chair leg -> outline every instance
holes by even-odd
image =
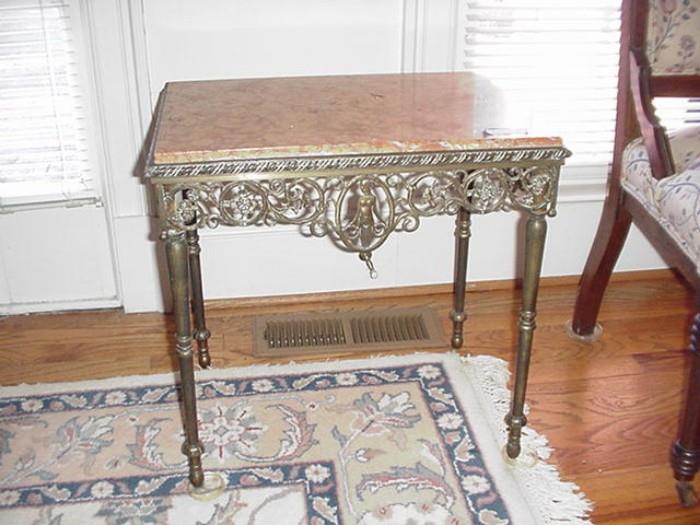
[[[686,400],[678,437],[671,450],[671,462],[677,484],[678,495],[682,505],[686,507],[696,505],[697,499],[691,483],[695,475],[700,468],[700,312],[694,316],[691,331],[689,349],[691,357],[691,363],[686,395]]]
[[[611,190],[605,202],[602,217],[580,281],[571,327],[574,336],[589,337],[594,334],[597,319],[603,296],[613,270],[626,239],[631,225],[631,216],[624,207],[624,196],[618,187],[617,191]]]

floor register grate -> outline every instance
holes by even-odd
[[[375,350],[433,348],[445,346],[445,342],[439,322],[433,310],[429,308],[413,308],[411,309],[394,309],[301,314],[293,315],[272,315],[258,316],[255,321],[255,337],[253,354],[257,356],[286,356],[315,353],[342,352],[365,352]]]

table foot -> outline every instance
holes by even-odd
[[[188,492],[192,498],[201,501],[210,501],[218,498],[226,490],[226,482],[223,476],[217,473],[209,472],[205,472],[204,479],[202,485],[198,487],[191,484],[188,488]]]
[[[193,445],[185,442],[182,447],[182,452],[187,456],[189,471],[189,478],[192,485],[196,487],[202,487],[204,480],[204,475],[201,458],[203,451],[203,446],[199,443]]]
[[[506,416],[505,420],[508,430],[508,438],[506,446],[506,453],[509,458],[514,459],[520,455],[521,451],[521,441],[522,429],[527,423],[527,419],[525,415],[513,416],[512,412]]]
[[[522,451],[514,458],[510,457],[506,446],[504,446],[502,450],[502,455],[505,463],[513,467],[520,468],[532,468],[539,462],[539,458],[534,452]]]
[[[211,358],[209,352],[208,343],[211,333],[208,329],[201,329],[194,332],[194,338],[197,342],[197,346],[198,362],[201,368],[209,368],[211,365]]]
[[[463,324],[466,317],[464,312],[451,311],[450,317],[453,322],[453,332],[451,340],[451,345],[453,349],[460,349],[463,345]]]

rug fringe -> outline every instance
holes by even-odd
[[[530,427],[524,427],[521,441],[523,453],[532,453],[539,460],[533,465],[522,465],[515,463],[510,467],[513,473],[531,507],[537,509],[539,521],[542,525],[592,525],[589,516],[593,508],[592,502],[585,497],[575,483],[563,481],[555,467],[545,462],[550,458],[552,450],[546,437],[536,432]],[[507,386],[510,375],[507,362],[493,356],[472,356],[461,357],[464,373],[471,379],[473,385],[478,385],[477,395],[482,397],[481,403],[494,433],[498,437],[500,445],[504,445],[507,438],[507,432],[503,424],[504,418],[509,410],[511,393]]]

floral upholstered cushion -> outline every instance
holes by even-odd
[[[623,166],[622,181],[624,186],[641,200],[652,204],[656,202],[657,181],[653,178],[647,152],[640,137],[630,142],[623,153]],[[693,126],[681,129],[669,134],[672,155],[677,173],[681,173],[690,167],[692,163],[700,157],[700,126]]]
[[[647,34],[647,54],[653,74],[700,74],[700,52],[699,48],[700,32],[700,0],[650,0]]]
[[[696,262],[696,265],[700,264],[700,165],[694,169],[690,169],[680,174],[660,181],[658,185],[658,203],[660,215],[668,222],[672,236]]]
[[[626,147],[623,158],[622,184],[626,191],[642,203],[645,207],[669,233],[686,254],[700,265],[700,126],[681,129],[669,136],[676,174],[659,181],[653,178],[646,150],[639,138],[634,140]]]

